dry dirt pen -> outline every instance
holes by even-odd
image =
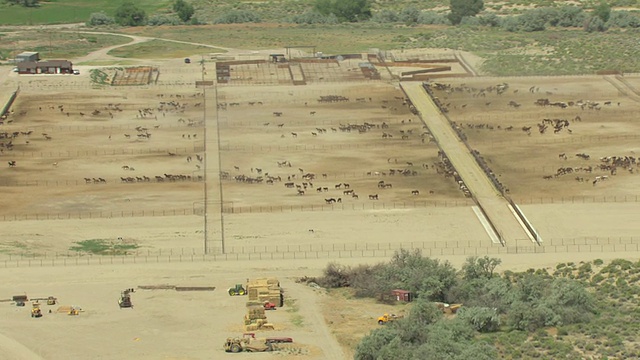
[[[429,141],[420,119],[409,111],[399,90],[386,84],[361,83],[339,86],[272,87],[247,89],[230,86],[218,88],[219,97],[226,107],[218,113],[220,127],[221,169],[227,178],[223,182],[224,209],[227,222],[227,247],[290,243],[307,244],[319,241],[346,242],[388,241],[396,233],[411,228],[409,237],[418,241],[433,241],[432,235],[420,231],[421,216],[414,218],[417,222],[408,227],[389,225],[387,231],[374,234],[370,229],[386,222],[398,223],[384,217],[394,212],[400,217],[421,212],[426,216],[443,208],[468,208],[470,213],[464,215],[465,222],[474,221],[469,200],[459,191],[455,181],[439,174],[433,164],[439,162],[437,145]],[[478,224],[479,236],[465,233],[466,239],[486,238]],[[372,126],[361,132],[357,127],[347,127],[367,123]],[[344,101],[317,101],[330,98]],[[341,228],[342,236],[332,230]],[[369,195],[377,195],[377,200],[370,199]],[[364,238],[357,238],[357,234],[366,234]]]
[[[2,156],[6,168],[0,175],[0,185],[2,193],[0,219],[5,220],[46,219],[85,219],[175,216],[194,214],[194,203],[202,199],[204,190],[203,165],[197,158],[203,155],[203,137],[202,112],[197,104],[202,103],[202,94],[193,89],[186,91],[157,92],[128,88],[115,90],[89,90],[84,92],[23,90],[13,106],[12,123],[3,125]],[[7,162],[14,162],[16,166],[7,166]]]
[[[434,164],[438,161],[438,150],[435,144],[430,142],[418,117],[410,113],[408,106],[403,106],[401,92],[387,85],[363,85],[310,89],[292,88],[291,95],[279,95],[264,88],[264,99],[261,93],[230,94],[223,88],[218,91],[229,105],[219,113],[222,171],[228,173],[228,179],[224,182],[225,202],[232,202],[236,212],[245,207],[255,207],[327,205],[325,198],[342,199],[343,206],[357,201],[381,204],[402,201],[410,203],[431,200],[465,200],[453,182],[437,174]],[[331,96],[345,101],[325,102],[317,100]],[[378,202],[367,197],[378,194]],[[391,184],[383,189],[380,183]],[[353,198],[351,192],[358,194],[358,199]],[[364,123],[372,125],[364,130]],[[417,195],[412,194],[412,190],[419,190]],[[251,182],[259,177],[264,180]],[[285,183],[294,183],[289,188]],[[312,173],[313,177],[303,176]]]
[[[635,119],[640,108],[637,102],[622,95],[602,77],[566,78],[520,78],[498,79],[491,78],[455,80],[451,81],[459,90],[435,92],[448,107],[450,119],[460,127],[474,149],[478,150],[489,166],[509,189],[511,196],[519,203],[588,202],[638,202],[636,185],[639,166],[634,160],[640,150],[637,133],[640,127]],[[506,83],[509,87],[499,96],[496,91],[485,91],[483,96],[479,90]],[[536,105],[537,101],[542,99],[563,105]],[[613,156],[628,158],[614,165]],[[558,127],[554,127],[558,120],[567,122]]]

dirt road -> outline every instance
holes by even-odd
[[[442,150],[444,151],[462,179],[484,209],[489,219],[505,242],[530,238],[512,212],[507,201],[494,187],[465,145],[460,141],[445,117],[441,115],[437,107],[426,93],[419,82],[404,82],[402,87],[420,113],[423,120],[426,124]]]

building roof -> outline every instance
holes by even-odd
[[[22,56],[27,57],[35,55],[37,55],[40,53],[38,52],[23,52],[17,55],[18,56]]]
[[[72,63],[67,60],[49,60],[47,61],[43,61],[35,62],[31,61],[21,62],[17,64],[19,69],[40,68],[51,67],[72,68]]]

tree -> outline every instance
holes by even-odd
[[[467,259],[462,267],[462,271],[463,279],[468,280],[476,279],[481,278],[490,278],[494,276],[494,272],[496,267],[501,264],[501,260],[497,258],[491,258],[487,256],[480,258],[475,256],[467,258]]]
[[[174,4],[173,5],[173,9],[177,14],[180,19],[184,22],[188,22],[191,19],[195,12],[194,8],[191,4],[186,2],[183,0],[176,0]]]
[[[145,24],[147,17],[145,11],[135,6],[133,2],[127,1],[119,6],[116,10],[115,17],[114,17],[117,23],[122,26],[140,26]]]
[[[463,17],[470,16],[474,16],[484,9],[484,5],[483,0],[450,0],[450,14],[447,16],[453,25],[457,25],[461,22]]]
[[[342,22],[354,22],[367,20],[372,17],[370,0],[316,0],[314,6],[315,10],[316,10],[323,15],[327,16],[333,14]]]
[[[599,18],[601,19],[603,23],[605,23],[609,20],[611,13],[611,8],[609,4],[604,1],[602,1],[598,6],[594,8],[593,13],[594,16]]]

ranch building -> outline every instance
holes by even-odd
[[[39,61],[35,62],[33,61],[21,62],[17,64],[19,74],[72,74],[73,72],[72,63],[67,60],[49,60],[47,61]]]
[[[16,63],[25,62],[36,62],[40,60],[39,53],[37,52],[23,52],[15,56],[15,61]]]

